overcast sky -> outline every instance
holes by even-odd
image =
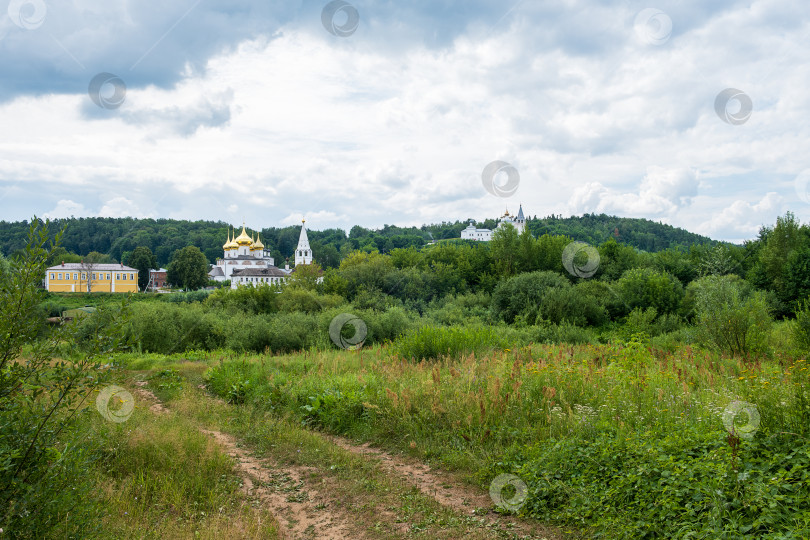
[[[306,217],[311,228],[400,225],[496,217],[522,203],[527,215],[604,213],[658,220],[718,239],[737,241],[754,237],[760,227],[790,209],[803,221],[810,221],[810,92],[810,21],[805,0],[602,2],[591,0],[427,0],[328,2],[304,0],[148,0],[113,2],[106,0],[2,0],[0,23],[0,219],[19,220],[36,216],[124,216],[222,220],[255,228],[291,225]],[[494,160],[509,165],[486,186],[482,173]]]

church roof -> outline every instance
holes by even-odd
[[[519,213],[518,211],[517,219],[521,220],[525,219],[524,216],[522,208],[522,203],[519,208]]]
[[[310,248],[305,226],[305,220],[302,220],[302,226],[299,238],[299,242],[296,250],[309,250]]]
[[[239,246],[246,245],[250,246],[253,242],[252,240],[246,233],[244,224],[240,235],[234,240]]]
[[[211,277],[220,277],[220,276],[224,277],[224,273],[221,267],[215,267],[207,274]]]
[[[257,239],[254,243],[253,245],[254,249],[261,250],[265,249],[264,248],[264,244],[260,241],[260,236],[257,232]]]
[[[232,277],[286,277],[288,274],[282,270],[276,267],[271,267],[267,268],[241,269],[233,270]]]

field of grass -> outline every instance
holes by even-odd
[[[294,424],[307,431],[339,434],[454,471],[485,490],[499,473],[514,473],[528,488],[528,497],[518,510],[521,515],[576,529],[593,538],[802,538],[810,535],[810,403],[808,392],[809,373],[806,358],[778,357],[771,360],[732,359],[685,346],[672,353],[651,349],[637,340],[621,345],[541,345],[418,362],[404,360],[391,345],[351,351],[313,351],[282,356],[238,355],[228,352],[167,356],[122,356],[117,360],[129,370],[163,370],[191,360],[205,388],[254,420],[244,423],[261,434],[256,418]]]

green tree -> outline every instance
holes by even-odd
[[[172,260],[167,269],[167,280],[174,285],[179,286],[186,290],[196,290],[206,285],[208,280],[209,264],[204,254],[195,246],[188,246],[184,248],[176,251],[172,256]]]
[[[540,306],[549,289],[570,287],[569,281],[558,273],[549,271],[540,271],[521,274],[504,281],[497,286],[492,296],[492,312],[495,317],[503,320],[508,323],[513,323],[518,316],[531,323],[535,321]]]
[[[318,243],[312,242],[313,258],[325,269],[332,268],[336,268],[339,266],[341,258],[338,250],[334,245],[317,242]]]
[[[806,298],[799,303],[796,313],[796,319],[793,324],[792,331],[795,343],[801,350],[810,351],[810,298]]]
[[[520,247],[520,243],[516,229],[510,224],[506,224],[505,226],[497,228],[494,232],[490,243],[490,247],[495,264],[495,268],[498,275],[508,277],[516,273],[518,256]]]
[[[784,295],[786,300],[794,305],[803,299],[810,297],[810,247],[803,247],[792,252],[789,256],[784,272]]]
[[[304,289],[312,291],[315,290],[319,282],[322,281],[323,271],[319,264],[313,262],[310,264],[298,264],[295,268],[287,283],[289,287]]]
[[[629,269],[639,266],[639,256],[635,249],[629,246],[620,244],[613,238],[611,238],[598,247],[600,258],[600,278],[607,281],[616,281]]]
[[[70,263],[76,263],[81,261],[81,256],[68,252],[63,246],[58,246],[50,251],[46,263],[46,267],[49,267],[61,264],[61,262]]]
[[[783,305],[780,310],[782,315],[790,311],[790,304],[796,299],[791,297],[788,290],[788,277],[786,272],[791,253],[808,245],[807,227],[801,225],[792,213],[787,212],[785,216],[778,217],[776,225],[771,229],[761,232],[760,236],[764,238],[764,242],[759,254],[758,269],[756,266],[752,271],[755,277],[759,274],[764,278],[765,286],[776,293]]]
[[[38,287],[48,260],[49,222],[41,222],[34,218],[30,226],[25,249],[11,261],[8,270],[0,273],[0,353],[0,527],[16,538],[87,537],[88,529],[99,516],[93,514],[91,489],[93,482],[86,473],[92,458],[86,433],[78,433],[78,415],[94,391],[106,378],[98,359],[119,349],[127,317],[123,310],[118,311],[109,325],[94,330],[82,348],[78,348],[76,326],[68,325],[52,330],[52,334],[40,338],[42,321],[39,307],[45,293]],[[50,253],[61,241],[61,233],[56,233]],[[113,311],[103,307],[96,314]]]
[[[525,227],[518,237],[518,248],[516,262],[516,267],[518,272],[530,272],[540,269],[539,252],[538,243],[532,235],[528,227]]]
[[[129,266],[138,270],[138,285],[141,291],[145,291],[148,285],[150,277],[150,270],[157,269],[157,260],[155,256],[149,248],[145,246],[139,246],[130,254],[125,263]]]
[[[618,291],[626,310],[626,314],[636,308],[655,308],[659,314],[671,313],[677,310],[684,295],[684,289],[680,281],[670,274],[649,268],[634,268],[625,272],[617,283]]]
[[[354,251],[343,259],[337,272],[345,281],[347,298],[352,299],[360,288],[381,290],[385,292],[386,276],[394,270],[390,256],[381,254],[375,251],[368,252],[360,251]],[[337,289],[329,289],[331,293],[341,294]]]
[[[750,286],[736,276],[706,276],[689,285],[695,289],[696,324],[703,343],[725,353],[738,356],[764,351],[772,321],[763,291],[752,291]]]
[[[725,275],[737,272],[740,268],[740,263],[736,260],[730,247],[723,244],[719,244],[706,252],[701,259],[699,263],[699,270],[700,276],[715,275]]]

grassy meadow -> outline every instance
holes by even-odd
[[[810,408],[805,391],[810,376],[805,358],[782,357],[766,360],[731,358],[686,346],[671,352],[649,348],[637,340],[618,345],[537,345],[444,357],[433,361],[407,361],[392,345],[352,351],[312,351],[280,356],[242,355],[219,351],[191,357],[208,367],[196,372],[211,393],[238,408],[251,411],[254,420],[268,414],[312,430],[340,434],[454,470],[484,488],[500,473],[514,473],[527,484],[529,496],[519,513],[541,520],[566,525],[595,538],[802,538],[810,534]],[[175,364],[187,362],[186,356],[130,355],[118,359],[126,368],[171,373]],[[736,401],[754,405],[759,420],[738,413],[734,430],[728,431],[722,414]]]

